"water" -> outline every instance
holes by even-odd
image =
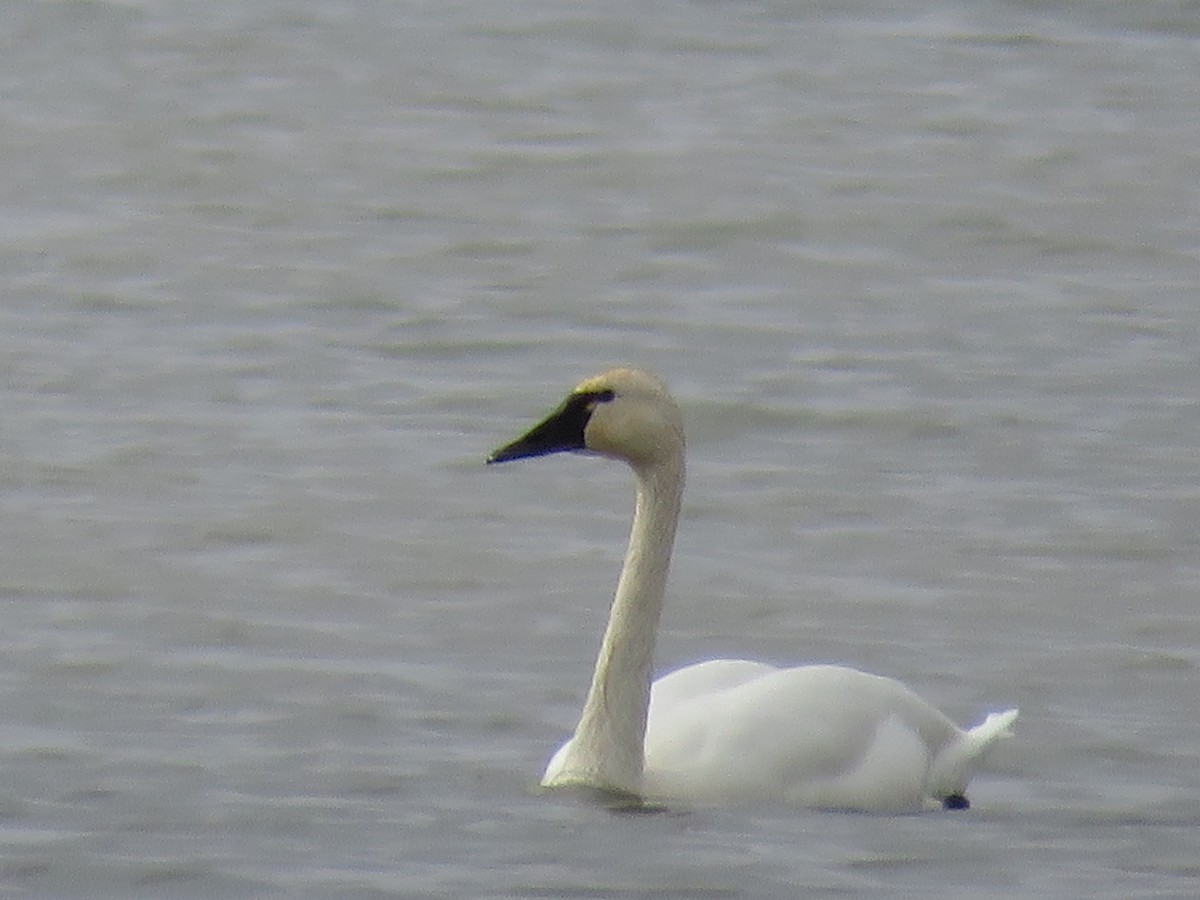
[[[1198,403],[1200,167],[1200,12],[1193,3],[482,3],[169,2],[10,2],[0,43],[0,373],[0,610],[0,895],[51,897],[1194,897],[1200,889],[1200,690]],[[580,704],[622,547],[630,497],[627,474],[601,461],[563,457],[488,471],[482,457],[544,413],[579,377],[624,360],[653,366],[673,384],[689,421],[690,481],[658,659],[667,667],[714,655],[847,663],[902,678],[962,722],[1019,703],[1019,735],[973,785],[969,814],[884,817],[759,808],[625,816],[531,789]]]

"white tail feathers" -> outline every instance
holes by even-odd
[[[1011,727],[1018,717],[1019,710],[1015,708],[1001,712],[989,714],[981,724],[967,731],[967,737],[980,746],[980,752],[985,752],[998,740],[1013,737]]]
[[[982,723],[966,731],[960,739],[946,746],[932,762],[929,778],[930,794],[940,798],[962,793],[973,772],[982,762],[988,753],[998,741],[1012,737],[1012,727],[1020,711],[1014,708],[1005,711],[989,714]]]

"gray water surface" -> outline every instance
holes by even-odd
[[[0,897],[869,897],[1190,898],[1200,893],[1200,488],[1195,449],[1200,440],[1200,10],[1192,3],[923,2],[787,3],[72,2],[8,3],[0,69]],[[671,382],[688,419],[690,478],[657,660],[664,669],[716,655],[844,663],[901,678],[962,723],[1019,704],[1018,736],[972,786],[970,812],[893,817],[757,808],[627,815],[532,789],[581,703],[623,548],[631,498],[628,474],[607,461],[566,457],[485,469],[486,452],[524,430],[581,377],[622,361],[654,367]]]

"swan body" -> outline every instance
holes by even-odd
[[[628,462],[636,476],[636,502],[630,541],[588,694],[574,735],[552,756],[541,782],[546,787],[581,786],[658,802],[710,805],[744,802],[781,802],[810,807],[886,811],[915,810],[932,803],[962,809],[969,778],[995,743],[1009,734],[1017,709],[991,714],[979,725],[965,731],[898,681],[831,664],[784,668],[747,660],[716,659],[680,668],[651,683],[653,652],[684,483],[684,440],[681,414],[661,381],[640,369],[615,369],[581,382],[554,413],[519,439],[493,452],[489,464],[565,451],[589,452]]]

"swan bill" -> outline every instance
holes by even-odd
[[[587,450],[585,430],[596,404],[613,400],[613,391],[604,390],[572,393],[556,411],[516,440],[493,451],[487,460],[488,465],[519,459],[538,457],[561,452],[580,451]]]

